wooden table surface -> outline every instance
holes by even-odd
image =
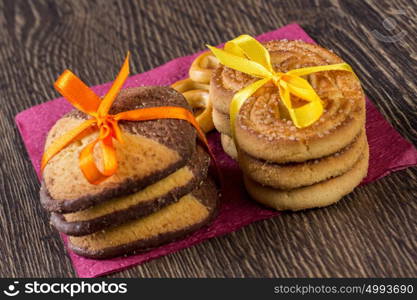
[[[296,21],[320,44],[333,50],[347,60],[359,74],[366,92],[381,112],[401,134],[416,145],[417,42],[416,37],[417,2],[408,0],[394,1],[333,0],[239,1],[172,1],[19,1],[0,1],[0,131],[1,135],[0,150],[0,277],[71,277],[76,276],[57,232],[48,223],[48,217],[41,207],[38,198],[39,184],[13,120],[18,112],[58,96],[52,87],[54,80],[65,68],[69,68],[93,85],[111,81],[118,70],[120,62],[128,49],[139,52],[131,66],[132,74],[146,71],[177,57],[193,53],[204,48],[204,43],[217,44],[243,33],[256,35]],[[289,213],[251,225],[229,235],[212,239],[190,248],[112,275],[118,277],[291,277],[299,276],[316,277],[417,276],[416,194],[417,190],[417,168],[409,168],[357,189],[334,206],[297,213]]]

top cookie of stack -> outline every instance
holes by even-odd
[[[221,65],[213,74],[210,89],[210,98],[214,106],[213,117],[215,126],[222,134],[222,143],[227,153],[234,155],[232,148],[236,147],[239,164],[245,174],[245,184],[252,197],[265,204],[280,210],[286,209],[295,210],[327,205],[335,202],[358,185],[367,172],[368,152],[365,129],[365,98],[359,81],[353,73],[344,71],[325,71],[313,73],[305,77],[323,101],[324,112],[318,121],[307,127],[297,128],[293,123],[286,108],[280,99],[278,88],[271,83],[261,88],[244,103],[235,122],[235,138],[231,138],[229,107],[235,93],[258,79]],[[285,72],[299,68],[343,63],[342,59],[330,51],[318,46],[298,41],[272,41],[263,45],[269,51],[273,67],[276,72]],[[304,101],[292,95],[291,101],[295,107],[303,105]]]
[[[70,235],[69,245],[78,254],[89,257],[104,258],[121,255],[144,250],[183,236],[196,230],[211,220],[217,208],[217,190],[213,182],[208,176],[209,156],[202,147],[196,145],[196,131],[187,121],[174,119],[160,119],[145,121],[120,121],[124,144],[114,140],[118,163],[117,172],[98,185],[90,184],[84,176],[78,162],[81,150],[98,136],[97,132],[87,134],[80,139],[67,146],[50,160],[44,169],[42,185],[40,193],[42,205],[51,213],[51,223],[60,231]],[[161,87],[139,87],[121,91],[110,110],[111,114],[142,108],[164,106],[176,106],[191,110],[183,96],[171,88]],[[45,148],[49,147],[53,141],[64,133],[82,123],[89,116],[75,109],[57,122],[48,134]],[[97,165],[101,166],[103,162],[102,152],[96,146],[94,155]]]

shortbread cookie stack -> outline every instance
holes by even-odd
[[[213,117],[215,126],[222,134],[222,142],[225,152],[232,156],[237,155],[239,164],[244,174],[244,179],[247,190],[254,199],[266,205],[279,210],[298,210],[329,205],[335,202],[353,190],[367,174],[369,156],[365,128],[365,98],[359,81],[353,73],[344,71],[322,71],[305,76],[323,102],[324,111],[319,120],[307,127],[299,128],[295,126],[280,98],[278,88],[272,84],[265,85],[244,103],[236,119],[234,139],[230,138],[232,134],[228,112],[231,101],[235,93],[257,79],[221,65],[214,73],[210,90],[210,97],[214,108]],[[298,41],[272,41],[264,45],[269,52],[274,70],[279,73],[300,68],[343,63],[341,59],[333,53],[318,46]],[[292,95],[293,106],[301,105],[304,101]]]
[[[193,232],[209,222],[214,217],[218,203],[218,195],[217,188],[208,174],[210,158],[205,149],[196,143],[196,132],[192,125],[183,120],[171,119],[159,119],[147,121],[120,121],[119,125],[122,131],[123,143],[115,141],[118,164],[116,173],[99,184],[90,184],[84,176],[79,166],[79,158],[81,150],[97,137],[97,132],[89,134],[70,144],[51,159],[44,168],[42,185],[40,193],[42,205],[51,213],[51,223],[60,231],[69,235],[69,247],[79,255],[95,258],[106,258],[143,251],[174,240]],[[170,88],[162,87],[140,87],[121,91],[110,110],[111,114],[142,108],[164,106],[176,106],[191,109],[182,95]],[[59,120],[49,132],[45,148],[64,133],[82,123],[88,116],[75,109]],[[94,155],[98,166],[102,165],[103,156],[100,150],[95,148]]]

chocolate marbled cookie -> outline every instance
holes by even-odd
[[[206,178],[210,162],[210,157],[201,146],[197,146],[197,148],[187,165],[177,170],[177,171],[137,192],[126,196],[117,197],[81,211],[65,214],[51,213],[51,224],[55,226],[57,230],[66,234],[74,236],[80,236],[89,234],[133,220],[146,216],[168,205],[178,201],[181,197],[195,189]]]
[[[67,213],[86,209],[99,203],[118,197],[134,193],[166,177],[185,165],[196,148],[196,131],[187,121],[171,119],[159,119],[148,121],[119,121],[120,127],[123,133],[124,144],[114,141],[119,165],[116,173],[99,185],[92,185],[86,180],[79,167],[79,157],[80,151],[97,137],[97,132],[88,135],[66,147],[50,160],[44,169],[42,186],[40,192],[41,202],[47,210],[56,212]],[[121,91],[110,110],[110,114],[114,114],[124,111],[157,106],[177,106],[191,109],[182,95],[171,88],[165,87],[137,87]],[[89,116],[75,109],[59,120],[50,131],[47,138],[45,149],[59,136],[82,123]],[[101,151],[97,146],[94,153],[98,167],[102,165],[102,156]]]
[[[122,225],[97,232],[89,235],[78,237],[69,237],[69,247],[76,253],[82,256],[99,259],[109,258],[117,256],[137,253],[142,252],[183,237],[195,231],[210,222],[216,214],[218,207],[218,192],[214,183],[211,178],[207,178],[202,185],[190,193],[182,197],[178,202],[171,204],[148,216],[132,221],[125,223]]]

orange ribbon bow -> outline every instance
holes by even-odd
[[[98,184],[114,174],[117,169],[117,163],[116,152],[113,143],[113,138],[123,144],[122,132],[117,122],[121,120],[132,121],[142,121],[160,119],[178,119],[187,121],[195,127],[199,137],[208,148],[208,144],[204,134],[190,111],[184,108],[167,106],[146,108],[127,111],[112,115],[108,113],[113,103],[129,74],[129,58],[130,54],[128,53],[121,69],[112,86],[102,100],[85,84],[74,74],[70,70],[65,70],[57,80],[54,85],[55,89],[71,103],[76,108],[92,117],[81,124],[77,127],[67,132],[58,138],[45,150],[41,163],[41,169],[43,170],[50,159],[71,143],[85,135],[93,131],[98,130],[99,134],[98,138],[85,147],[80,153],[79,162],[79,166],[87,180],[92,184]],[[103,154],[103,171],[99,170],[95,163],[93,153],[97,142],[100,146]]]

